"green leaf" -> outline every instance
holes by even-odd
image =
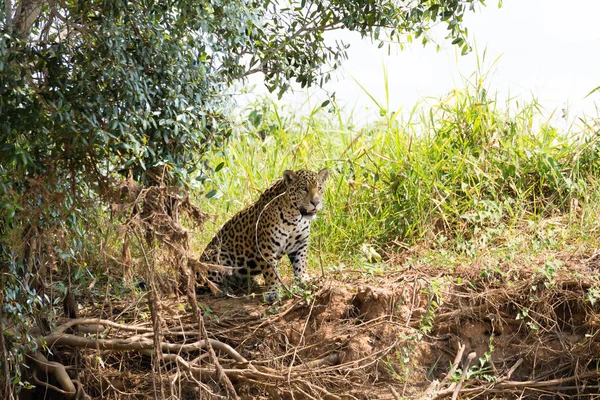
[[[594,93],[598,91],[600,91],[600,86],[599,86],[595,88],[588,93],[584,98],[586,98],[593,94]]]

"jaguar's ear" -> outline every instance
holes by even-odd
[[[296,172],[289,170],[285,170],[283,174],[283,179],[287,186],[288,185],[292,183],[297,179],[297,175]]]
[[[324,183],[327,179],[329,176],[329,170],[326,168],[325,168],[318,172],[318,177],[321,183]]]

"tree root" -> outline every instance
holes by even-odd
[[[213,363],[200,364],[206,360],[208,345],[227,358],[228,366],[221,369],[222,374],[232,381],[253,383],[270,390],[281,390],[277,387],[285,383],[289,391],[298,393],[307,398],[306,391],[317,393],[323,398],[340,399],[318,384],[304,379],[315,371],[324,368],[328,369],[340,363],[341,355],[335,351],[319,359],[311,360],[301,364],[292,366],[285,371],[279,371],[263,366],[255,366],[231,346],[215,339],[201,340],[185,343],[176,343],[168,342],[163,339],[158,344],[163,363],[172,363],[177,366],[176,372],[170,375],[171,381],[175,381],[185,375],[190,379],[200,382],[219,381],[219,372]],[[112,352],[132,351],[148,357],[156,357],[153,329],[145,326],[120,324],[106,319],[80,318],[69,320],[57,327],[55,331],[39,340],[39,345],[51,348],[58,345]],[[64,365],[47,359],[42,353],[37,352],[29,356],[35,365],[32,382],[55,392],[60,393],[68,400],[76,400],[89,399],[79,381],[72,379],[68,374]],[[167,335],[174,337],[197,337],[201,334],[196,328],[188,331],[178,330],[165,330],[160,337]],[[58,383],[56,386],[42,380],[37,373],[42,372],[48,376],[52,375]],[[194,358],[184,356],[194,353],[202,353]],[[339,368],[346,369],[350,366],[343,364]],[[72,330],[73,326],[79,329]]]
[[[131,331],[142,331],[152,334],[152,329],[131,326],[126,328],[120,324],[115,324],[108,320],[90,319],[78,319],[62,325],[54,332],[40,340],[38,344],[50,347],[57,345],[63,345],[75,347],[102,350],[125,351],[141,351],[154,348],[154,343],[151,337],[139,336],[139,335],[127,338],[103,339],[96,337],[82,337],[75,334],[62,333],[70,327],[81,324],[88,324],[92,323],[98,326],[113,326],[118,325],[119,329]],[[186,344],[181,344],[161,342],[161,350],[166,353],[188,353],[198,351],[207,348],[207,342],[204,340],[199,340],[194,342]],[[238,362],[246,365],[249,362],[230,346],[222,342],[212,339],[208,339],[209,344],[214,348],[224,352]],[[191,336],[198,335],[198,332],[188,332],[187,335]],[[102,333],[99,329],[95,332]]]
[[[57,392],[63,394],[67,400],[92,400],[84,391],[83,386],[78,380],[71,380],[64,366],[57,362],[50,361],[43,355],[39,351],[29,356],[29,357],[34,363],[36,367],[33,372],[32,377],[33,382],[37,385],[42,386]],[[46,382],[41,381],[37,375],[37,371],[42,371],[48,376],[53,375],[56,379],[61,388],[59,388]]]

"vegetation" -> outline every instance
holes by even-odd
[[[417,105],[407,114],[373,98],[382,119],[370,126],[358,126],[343,117],[332,98],[306,115],[293,114],[266,100],[252,105],[241,122],[231,118],[228,90],[251,73],[263,72],[269,89],[282,95],[294,79],[302,86],[322,85],[345,58],[345,45],[328,47],[322,35],[330,29],[349,29],[381,41],[420,38],[425,44],[429,27],[443,20],[453,43],[468,51],[462,16],[480,1],[430,1],[401,6],[398,2],[302,1],[283,7],[281,2],[82,2],[4,1],[0,13],[0,286],[0,396],[8,399],[37,380],[36,369],[55,376],[68,398],[84,398],[81,384],[69,377],[61,362],[45,359],[59,346],[83,347],[104,346],[108,350],[130,350],[150,359],[159,379],[168,361],[183,365],[192,377],[212,379],[213,386],[198,386],[236,397],[230,378],[256,385],[263,378],[289,383],[287,390],[326,390],[325,386],[307,389],[302,368],[292,370],[299,349],[272,358],[281,371],[260,365],[258,370],[219,336],[220,341],[208,336],[206,327],[223,331],[217,313],[190,293],[189,268],[217,228],[288,168],[329,168],[332,172],[326,191],[327,206],[315,223],[310,255],[314,274],[327,273],[347,279],[349,271],[385,287],[385,275],[422,263],[449,273],[449,279],[435,277],[422,286],[414,275],[412,299],[424,297],[423,313],[408,309],[402,339],[377,356],[399,382],[411,376],[411,358],[419,345],[457,312],[444,303],[450,285],[457,300],[505,286],[519,291],[494,292],[497,309],[522,324],[528,340],[539,339],[532,332],[556,332],[556,326],[576,329],[573,315],[584,309],[587,316],[597,318],[599,290],[595,276],[573,289],[567,282],[583,278],[580,270],[572,273],[556,252],[593,256],[598,244],[600,149],[597,119],[584,119],[565,133],[543,119],[537,102],[499,104],[487,86],[486,74],[480,71],[443,99]],[[350,320],[358,338],[365,324],[363,309],[373,289],[349,292],[341,285],[332,292],[322,288],[291,293],[295,302],[281,314],[294,311],[304,315],[303,336],[319,296],[335,292],[344,298],[343,313],[330,318]],[[91,325],[116,328],[107,337],[77,336],[76,323],[60,321],[59,316],[74,317],[78,308],[68,301],[82,298],[84,314],[154,324],[142,328],[106,320]],[[458,372],[456,361],[444,380],[497,379],[489,367],[495,345],[491,336],[479,365]],[[184,343],[165,343],[185,318],[188,336],[198,335],[196,367],[168,350],[188,351]],[[241,346],[267,324],[282,331],[287,328],[276,306],[263,309],[262,319],[231,340]],[[188,294],[189,309],[172,306],[183,314],[164,318],[159,297],[177,292]],[[517,259],[536,266],[530,276],[518,282],[502,267]],[[559,315],[550,305],[573,305],[572,318],[553,325],[539,315]],[[354,368],[354,360],[343,363],[339,355],[306,363],[342,363],[344,376]],[[465,275],[451,273],[472,262],[483,266]],[[208,219],[200,210],[217,216],[200,232],[190,229]],[[212,346],[234,362],[224,370]],[[574,347],[571,362],[587,366],[588,361]],[[105,360],[98,355],[91,366],[101,371]],[[327,374],[329,389],[344,386]],[[346,340],[340,335],[326,339],[331,346]],[[533,262],[539,255],[547,258],[539,265]],[[92,389],[101,394],[103,381]],[[599,378],[588,370],[586,378]],[[276,342],[275,349],[290,345]]]
[[[309,299],[299,320],[318,331],[307,334],[306,344],[327,343],[328,351],[344,340],[337,331],[354,338],[342,351],[350,352],[365,334],[378,345],[372,348],[387,354],[380,359],[390,375],[390,392],[401,387],[407,398],[417,398],[425,390],[424,377],[431,381],[431,397],[442,398],[456,395],[493,396],[494,390],[537,399],[536,388],[545,388],[549,393],[586,395],[583,386],[566,385],[577,379],[590,385],[598,381],[597,362],[588,352],[598,328],[585,322],[598,317],[598,275],[588,273],[598,267],[599,157],[598,119],[583,118],[565,132],[554,128],[535,99],[528,103],[512,99],[501,105],[489,89],[485,73],[479,71],[442,99],[428,99],[405,114],[373,99],[383,112],[380,122],[358,128],[335,107],[317,107],[306,115],[290,113],[267,100],[251,105],[239,128],[240,135],[213,158],[217,171],[207,182],[208,188],[195,202],[217,217],[196,240],[195,248],[200,249],[227,218],[253,199],[286,168],[327,166],[332,173],[326,189],[326,206],[314,225],[310,263],[315,277],[324,273],[335,285],[305,294]],[[346,315],[326,323],[318,317],[311,318],[312,304],[325,304],[332,315],[345,300]],[[379,321],[379,316],[395,326],[369,332],[369,322]],[[311,363],[319,352],[307,352],[305,362]],[[369,374],[369,358],[358,369]],[[390,297],[396,301],[393,312],[387,311]],[[361,385],[344,380],[345,390]],[[272,348],[286,348],[284,343],[274,343]],[[329,371],[323,368],[322,375],[326,383]],[[272,329],[286,329],[264,321]],[[567,336],[572,342],[555,340]],[[298,303],[289,309],[303,309]],[[334,382],[326,387],[336,391]],[[385,350],[390,342],[394,351]],[[381,306],[379,315],[372,309]],[[344,373],[344,363],[337,372]],[[354,288],[350,297],[345,291]]]
[[[106,205],[122,195],[121,203],[134,200],[114,190],[122,178],[130,177],[144,187],[158,184],[179,186],[178,197],[194,178],[202,182],[210,173],[210,150],[222,148],[231,131],[229,94],[231,86],[256,72],[264,73],[269,90],[284,93],[294,79],[304,87],[324,83],[345,57],[346,44],[330,45],[324,41],[324,32],[336,29],[348,29],[379,40],[397,40],[407,34],[427,40],[427,31],[442,20],[448,27],[448,39],[468,52],[463,15],[482,1],[474,0],[463,2],[439,0],[403,5],[393,1],[360,2],[348,1],[246,1],[168,2],[3,0],[0,7],[0,191],[1,276],[2,332],[10,326],[12,338],[2,345],[1,365],[7,376],[14,376],[13,387],[23,384],[19,377],[23,356],[38,345],[29,332],[34,325],[44,333],[55,318],[54,296],[46,290],[54,270],[59,270],[69,283],[75,269],[101,257],[104,246],[102,224]],[[7,380],[2,386],[4,398],[14,392]]]
[[[286,168],[329,168],[332,175],[326,190],[326,209],[315,222],[310,255],[314,275],[326,274],[346,279],[350,270],[367,277],[357,294],[347,293],[342,282],[339,287],[299,293],[289,309],[265,308],[263,319],[242,321],[236,338],[244,342],[265,325],[286,329],[278,313],[304,309],[308,324],[313,303],[335,295],[360,310],[343,318],[358,319],[351,326],[361,327],[362,308],[368,309],[369,290],[399,290],[385,278],[396,271],[410,277],[410,266],[426,264],[445,275],[410,289],[427,304],[423,312],[409,316],[400,341],[379,355],[394,381],[407,385],[418,373],[414,352],[428,342],[427,335],[437,335],[448,317],[464,311],[474,322],[487,318],[466,307],[461,310],[452,307],[465,293],[472,299],[492,296],[491,301],[524,327],[527,341],[545,341],[544,332],[559,329],[539,315],[558,315],[556,309],[573,297],[589,313],[597,312],[597,280],[586,278],[582,292],[557,289],[574,279],[582,280],[581,269],[571,271],[559,253],[588,255],[599,246],[596,223],[598,212],[599,145],[596,120],[584,120],[564,133],[543,119],[537,102],[499,104],[487,86],[485,73],[478,72],[444,98],[419,104],[405,114],[377,101],[383,118],[371,126],[357,127],[332,105],[313,109],[307,116],[289,113],[267,100],[251,105],[243,119],[234,126],[232,140],[207,154],[215,173],[192,187],[193,203],[216,217],[193,240],[191,251],[197,254],[226,219],[257,197],[259,193]],[[87,233],[88,242],[103,244],[96,256],[89,246],[67,265],[80,297],[84,286],[93,288],[88,295],[97,301],[108,295],[112,305],[136,294],[131,283],[118,281],[123,256],[121,220],[101,211],[85,220],[102,229]],[[498,383],[499,387],[528,387],[503,378],[490,368],[495,346],[508,346],[490,335],[488,349],[469,368],[457,369],[441,382],[440,396],[455,392],[451,383],[465,380]],[[152,265],[148,266],[146,242],[138,237],[129,244],[134,275],[155,286],[168,279],[175,266],[164,250],[150,250]],[[208,327],[219,331],[220,323],[236,323],[207,305],[201,305]],[[576,346],[565,349],[565,363],[587,363]],[[261,381],[259,372],[227,370],[233,379]],[[294,370],[294,382],[287,391],[304,390],[302,374]],[[135,317],[148,320],[148,311],[141,306]],[[45,339],[54,342],[68,334],[46,334]],[[337,336],[324,338],[332,347],[342,339]],[[98,280],[113,288],[106,295],[105,288],[93,286]],[[333,391],[338,383],[327,375],[328,389]],[[67,288],[63,286],[52,298],[60,301]],[[13,296],[5,304],[24,309]],[[325,361],[342,362],[338,352]],[[134,236],[144,232],[128,222]],[[466,272],[454,272],[474,264],[480,266]],[[355,337],[364,337],[365,332],[353,327]],[[41,301],[27,305],[34,313]],[[577,329],[572,321],[558,326]],[[585,372],[582,379],[594,379],[592,372]],[[237,353],[230,353],[235,359],[246,360]]]
[[[194,171],[206,172],[202,166],[206,150],[213,146],[220,147],[229,132],[227,120],[227,89],[250,74],[263,72],[270,91],[285,92],[293,79],[304,87],[327,82],[330,69],[336,69],[345,56],[346,45],[329,46],[323,39],[324,31],[347,29],[381,40],[385,38],[396,40],[402,35],[413,34],[427,42],[426,32],[435,22],[446,21],[450,39],[467,51],[466,30],[462,25],[463,14],[480,2],[430,1],[405,7],[392,2],[305,1],[282,4],[268,0],[249,2],[210,2],[179,1],[171,3],[157,2],[47,2],[39,0],[25,0],[20,2],[5,1],[1,10],[0,75],[2,86],[2,158],[6,179],[19,177],[69,174],[74,179],[87,176],[94,185],[116,173],[126,175],[131,170],[135,179],[144,183],[155,181],[157,170],[166,165],[166,173],[186,182]]]
[[[465,86],[436,101],[423,102],[404,114],[377,101],[383,116],[380,122],[369,126],[356,128],[351,120],[345,121],[338,109],[317,107],[306,117],[287,113],[268,101],[251,105],[242,135],[212,160],[220,168],[209,181],[212,189],[200,203],[201,208],[219,216],[215,227],[254,198],[265,185],[279,176],[283,168],[328,166],[334,172],[326,192],[328,205],[316,223],[315,252],[331,266],[361,258],[372,262],[374,254],[392,253],[425,242],[432,250],[445,249],[471,257],[492,251],[514,249],[535,245],[523,233],[533,234],[541,222],[554,218],[565,219],[565,229],[553,246],[580,245],[585,240],[593,241],[595,227],[592,221],[597,209],[599,169],[597,123],[594,119],[582,120],[567,132],[560,131],[542,118],[542,110],[536,100],[526,103],[518,100],[499,105],[494,94],[490,95],[485,72],[478,72],[465,82]]]

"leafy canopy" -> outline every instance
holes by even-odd
[[[4,178],[69,173],[96,181],[115,172],[132,171],[138,180],[149,183],[162,165],[178,181],[186,181],[193,170],[202,169],[203,155],[210,146],[219,146],[229,133],[227,89],[250,74],[264,72],[267,88],[284,93],[295,79],[303,87],[326,83],[332,68],[336,68],[345,57],[347,47],[344,43],[328,44],[324,38],[324,32],[345,28],[377,40],[396,40],[408,33],[427,41],[427,31],[442,20],[447,24],[449,38],[467,52],[466,31],[462,24],[463,14],[483,0],[436,0],[418,1],[366,0],[237,1],[227,0],[193,1],[72,1],[23,0],[15,3],[5,0],[0,16],[0,157]]]

